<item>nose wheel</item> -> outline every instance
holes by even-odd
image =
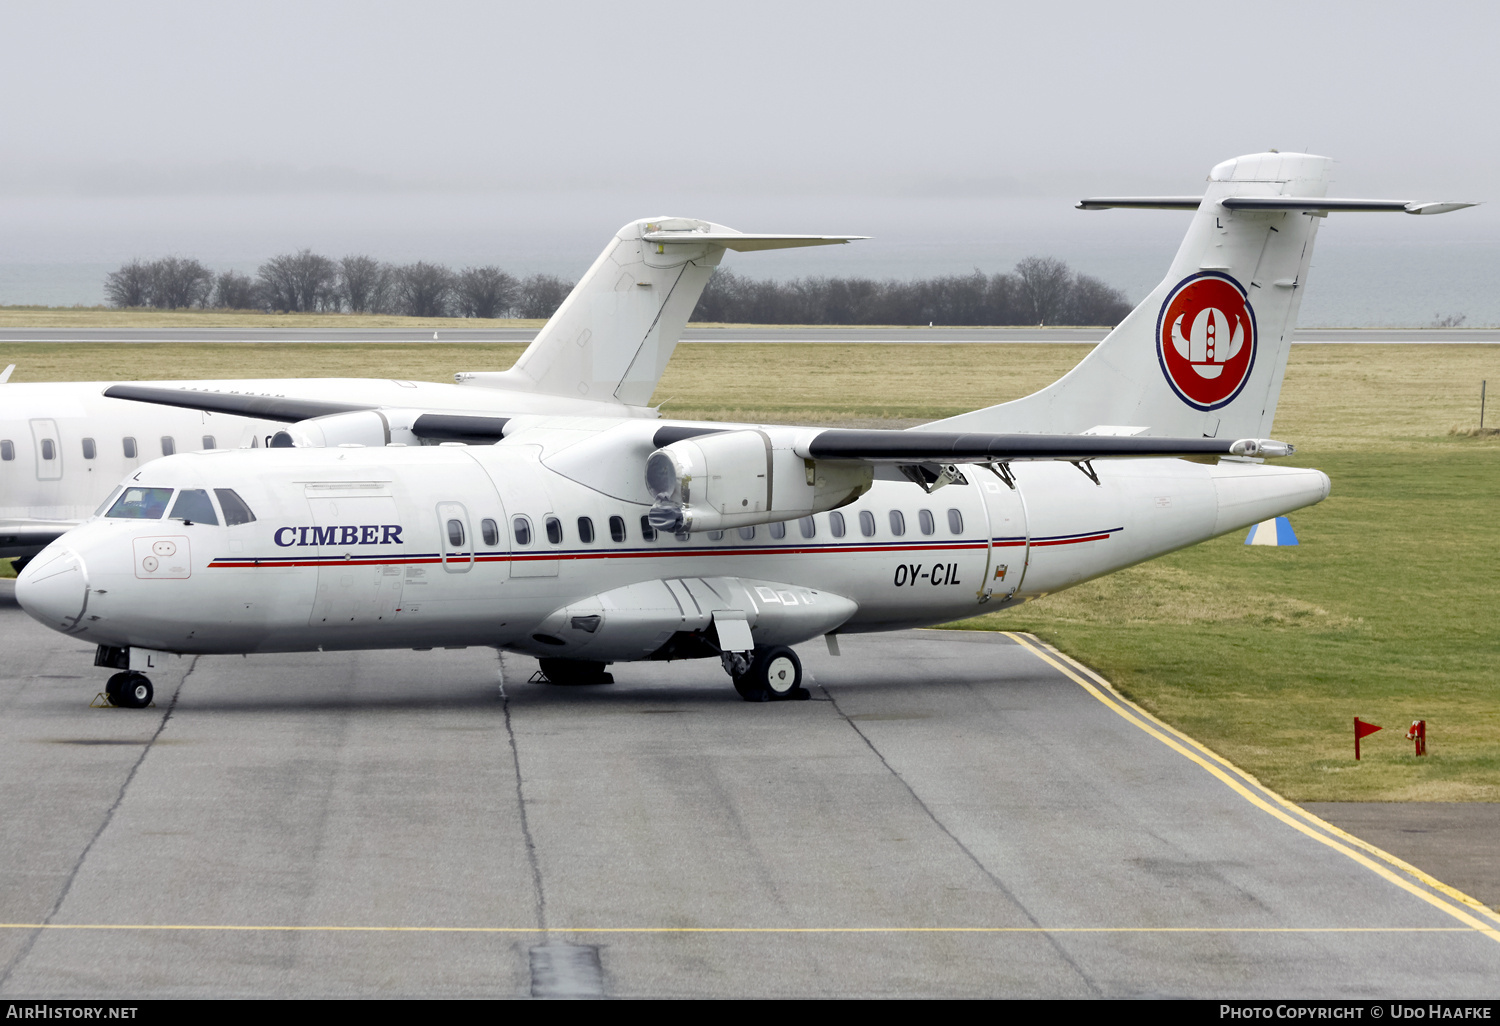
[[[762,702],[782,700],[807,700],[811,695],[802,685],[802,669],[799,659],[793,649],[783,646],[756,649],[748,665],[743,671],[732,676],[735,689],[744,700],[751,702]]]
[[[150,705],[155,692],[149,678],[137,671],[126,671],[111,676],[105,686],[105,695],[111,704],[118,707],[133,708],[145,708]]]

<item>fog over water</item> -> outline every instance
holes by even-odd
[[[746,231],[857,233],[875,238],[844,248],[727,256],[725,265],[753,278],[834,275],[907,278],[1006,269],[1026,255],[1056,256],[1138,299],[1161,278],[1188,221],[1184,213],[1072,210],[1084,194],[1191,194],[1215,162],[1271,146],[1323,153],[1338,159],[1330,194],[1426,200],[1495,198],[1500,135],[1487,129],[1500,78],[1486,49],[1500,28],[1494,9],[1441,2],[1306,5],[1266,1],[1222,35],[1205,28],[1196,4],[1057,3],[1042,11],[991,4],[761,4],[752,9],[658,2],[554,8],[479,3],[387,4],[333,1],[234,8],[175,3],[42,5],[0,12],[0,30],[17,43],[0,68],[0,86],[14,101],[0,111],[0,304],[99,304],[104,275],[127,260],[176,254],[251,273],[270,255],[308,247],[334,257],[357,252],[394,262],[497,264],[514,274],[580,275],[620,223],[663,214],[700,217]],[[1492,204],[1439,217],[1334,214],[1321,228],[1301,324],[1419,326],[1460,314],[1470,326],[1500,325],[1500,208]],[[1390,26],[1463,25],[1463,32],[1392,32]]]

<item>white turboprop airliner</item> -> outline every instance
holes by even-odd
[[[712,272],[727,249],[747,251],[843,243],[863,237],[747,234],[708,222],[679,218],[633,221],[618,232],[512,368],[504,372],[458,373],[455,385],[383,379],[307,379],[145,382],[111,387],[109,383],[10,383],[0,374],[0,558],[27,557],[90,515],[118,478],[157,457],[182,452],[292,444],[282,422],[297,400],[312,400],[305,415],[311,419],[338,407],[325,401],[333,397],[355,409],[379,407],[391,430],[404,437],[420,413],[459,411],[505,416],[527,413],[613,418],[658,416],[646,405]],[[297,436],[310,445],[344,441],[337,420],[301,424]],[[152,406],[119,398],[142,388],[161,393],[188,392],[187,402]],[[431,417],[417,433],[423,440],[447,438]],[[266,421],[256,399],[273,403],[279,415]]]
[[[173,455],[131,473],[94,519],[48,546],[17,579],[19,603],[40,622],[97,646],[96,665],[118,669],[105,691],[117,705],[144,706],[153,692],[145,670],[170,654],[484,645],[535,655],[552,682],[605,682],[610,661],[717,657],[747,700],[806,696],[793,645],[824,634],[835,651],[837,635],[944,622],[1013,605],[1322,500],[1330,483],[1321,471],[1262,465],[1291,447],[1268,440],[1316,228],[1330,210],[1435,212],[1460,206],[1326,198],[1327,158],[1266,152],[1215,166],[1203,197],[1095,199],[1081,205],[1197,210],[1166,279],[1087,357],[1062,380],[1029,397],[901,432],[540,416],[449,418],[447,432],[470,443],[418,448],[419,434],[375,410],[329,412],[346,446]],[[308,412],[300,405],[278,414],[293,422]]]

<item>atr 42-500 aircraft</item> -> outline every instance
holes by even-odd
[[[40,622],[97,646],[96,665],[118,669],[105,691],[117,705],[144,706],[153,692],[144,671],[166,654],[485,645],[535,655],[552,682],[606,682],[611,661],[717,657],[746,700],[805,697],[794,644],[816,638],[933,624],[1004,608],[1322,500],[1330,482],[1319,470],[1263,466],[1263,459],[1292,451],[1269,435],[1316,228],[1330,210],[1433,212],[1464,206],[1325,198],[1329,159],[1265,152],[1215,166],[1203,197],[1095,199],[1080,205],[1197,210],[1167,277],[1089,356],[1060,381],[1032,396],[900,432],[533,415],[454,420],[450,445],[417,448],[418,434],[381,410],[326,410],[344,446],[185,454],[154,461],[129,476],[90,521],[48,546],[17,579],[18,600]]]
[[[633,222],[621,228],[510,371],[456,373],[456,385],[384,379],[304,379],[111,383],[8,383],[9,368],[0,378],[0,557],[26,559],[90,515],[115,481],[156,457],[197,450],[343,442],[345,425],[329,411],[380,409],[389,433],[425,441],[455,438],[447,413],[578,415],[603,418],[658,416],[646,405],[708,280],[726,250],[749,251],[843,243],[863,237],[747,234],[702,220],[660,218]],[[153,396],[157,406],[129,400]],[[287,431],[286,421],[306,421]]]

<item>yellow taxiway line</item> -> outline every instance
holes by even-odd
[[[1203,768],[1256,807],[1349,858],[1498,943],[1500,939],[1500,916],[1478,901],[1375,846],[1357,838],[1305,810],[1271,790],[1254,777],[1200,743],[1168,725],[1117,692],[1111,684],[1101,676],[1032,635],[1005,631],[1005,635],[1085,689],[1088,693],[1130,723]],[[1420,881],[1420,885],[1388,868],[1394,867]]]

